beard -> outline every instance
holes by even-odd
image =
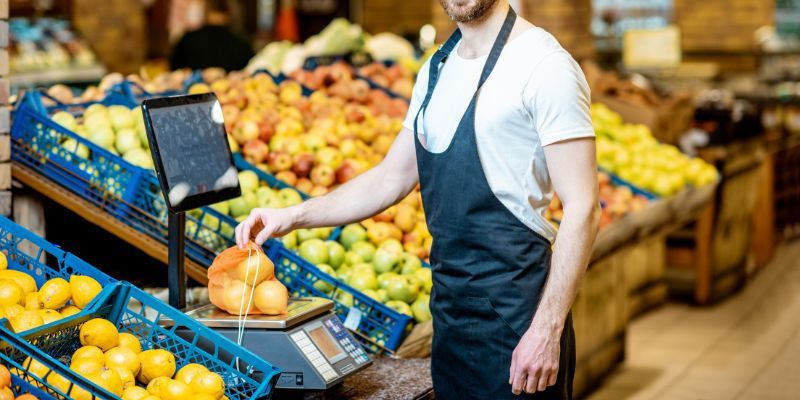
[[[463,23],[478,22],[488,16],[489,12],[497,2],[497,0],[439,0],[446,13],[447,13],[451,20],[458,23]]]

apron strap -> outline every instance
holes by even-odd
[[[516,14],[512,7],[509,7],[509,10],[499,33],[493,45],[483,69],[477,88],[479,90],[488,78],[493,70],[505,45],[509,38],[516,19]]]

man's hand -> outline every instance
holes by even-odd
[[[237,226],[235,231],[236,241],[239,248],[244,248],[250,240],[254,238],[255,243],[260,246],[268,239],[273,236],[280,236],[294,230],[295,221],[294,214],[294,207],[279,209],[256,208],[252,210],[249,216]]]
[[[512,392],[517,396],[523,391],[530,394],[544,391],[548,387],[556,384],[559,366],[561,332],[550,330],[548,334],[532,326],[524,335],[515,349],[512,355],[509,384],[512,384]]]

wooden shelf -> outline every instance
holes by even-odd
[[[94,224],[136,247],[150,256],[166,264],[168,260],[168,251],[167,246],[125,224],[125,223],[113,217],[101,209],[81,198],[50,180],[41,176],[22,165],[14,162],[12,172],[14,178]],[[185,258],[187,275],[203,285],[207,284],[207,269],[189,258]]]

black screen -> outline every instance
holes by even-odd
[[[158,99],[145,101],[144,106],[148,135],[162,188],[165,192],[169,208],[174,211],[184,211],[238,196],[239,192],[237,174],[230,151],[221,110],[219,103],[214,95],[195,95]]]

